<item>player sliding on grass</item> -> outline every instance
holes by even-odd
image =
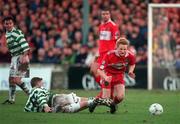
[[[110,99],[102,99],[88,98],[75,96],[77,95],[73,93],[67,94],[53,94],[44,88],[43,89],[43,85],[42,78],[37,77],[33,77],[31,81],[32,90],[31,91],[28,99],[26,104],[24,108],[24,111],[29,112],[59,112],[74,113],[87,108],[92,105],[96,104],[100,105],[104,105],[110,107],[112,110],[112,112],[115,108],[114,104],[113,106],[113,101]]]
[[[125,87],[124,82],[125,84],[124,78],[124,74],[128,64],[129,66],[128,73],[130,77],[135,78],[134,70],[135,68],[135,58],[134,54],[127,50],[128,49],[129,41],[125,38],[119,38],[116,42],[116,49],[108,52],[104,57],[102,61],[101,65],[98,69],[98,72],[101,77],[102,91],[102,98],[109,98],[113,99],[114,104],[118,104],[119,103],[124,99],[125,93]],[[89,112],[93,112],[96,106],[95,104],[95,106],[91,106],[89,110],[91,111]],[[111,113],[113,113],[112,110]]]

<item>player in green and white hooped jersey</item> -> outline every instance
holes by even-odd
[[[4,104],[9,103],[7,104],[12,104],[15,102],[15,98],[16,86],[17,85],[27,94],[29,94],[29,90],[26,86],[24,82],[21,81],[21,78],[24,77],[28,77],[29,67],[29,61],[28,52],[30,48],[25,38],[23,33],[19,29],[15,28],[14,23],[14,18],[11,16],[6,16],[8,17],[4,17],[3,22],[6,32],[6,38],[7,46],[10,52],[12,57],[11,60],[10,72],[9,79],[9,99],[2,103]]]
[[[67,94],[53,94],[49,91],[47,89],[43,88],[43,83],[42,78],[37,77],[33,77],[31,80],[31,83],[32,89],[30,92],[29,98],[28,99],[24,108],[24,111],[29,112],[61,112],[72,113],[77,112],[86,108],[93,104],[93,98],[88,98],[75,96],[77,95],[73,93]]]

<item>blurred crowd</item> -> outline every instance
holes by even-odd
[[[161,8],[155,8],[153,12],[153,54],[153,64],[158,67],[167,67],[170,65],[174,65],[177,67],[175,68],[180,68],[180,8],[165,8],[167,9]]]
[[[68,64],[89,64],[96,53],[97,49],[98,31],[98,27],[101,22],[100,17],[100,10],[104,7],[109,7],[111,10],[111,16],[114,22],[118,25],[121,36],[125,36],[129,39],[130,43],[130,49],[136,53],[136,63],[140,65],[147,65],[147,10],[148,0],[88,0],[90,5],[89,22],[90,28],[86,43],[82,43],[83,37],[82,26],[83,22],[82,17],[83,19],[82,7],[83,9],[83,1],[81,0],[60,0],[30,0],[26,1],[22,0],[0,0],[0,21],[5,16],[9,15],[13,15],[15,17],[17,26],[22,30],[31,48],[30,55],[30,59],[32,63],[45,63]],[[0,22],[0,63],[10,61],[10,56],[6,47],[5,46],[5,39],[3,31],[3,26]],[[170,30],[177,30],[180,23],[179,17],[174,10],[170,17],[172,22]],[[172,35],[173,39],[175,43],[179,42],[178,36],[173,36],[179,34],[177,33]],[[149,2],[157,3],[161,3],[163,0],[153,0]],[[177,2],[173,0],[164,1],[167,2]],[[173,19],[176,15],[176,19]]]

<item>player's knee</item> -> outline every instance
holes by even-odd
[[[124,97],[124,95],[120,95],[116,96],[114,100],[116,104],[117,104],[123,101]]]

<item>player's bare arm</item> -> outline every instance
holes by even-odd
[[[107,76],[103,70],[98,69],[98,73],[101,77],[103,79],[108,82],[111,82],[112,78],[112,76]]]
[[[22,54],[24,55],[21,55],[20,59],[20,63],[25,64],[25,63],[29,63],[28,51],[27,51]]]
[[[130,77],[135,78],[134,68],[135,70],[135,64],[133,65],[129,65],[129,72],[128,73]]]
[[[51,106],[50,108],[48,105],[44,105],[44,112],[47,113],[52,112]]]

